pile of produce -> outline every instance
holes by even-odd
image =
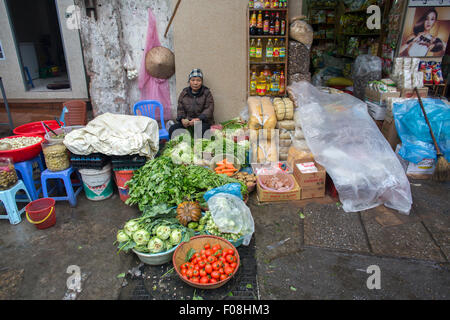
[[[266,189],[269,189],[279,191],[283,191],[283,192],[292,190],[294,186],[293,182],[289,175],[285,174],[277,174],[273,175],[269,175],[263,176],[258,177],[260,178],[261,186]]]
[[[169,157],[163,156],[149,161],[142,167],[134,172],[133,177],[126,184],[129,188],[129,198],[125,203],[129,205],[137,204],[140,210],[144,211],[146,206],[153,206],[164,203],[170,206],[176,206],[185,201],[198,201],[201,206],[204,202],[203,195],[210,190],[224,185],[230,183],[241,183],[242,188],[241,191],[244,197],[247,193],[247,186],[241,182],[225,175],[219,175],[206,168],[198,166],[187,166],[179,164],[175,164]]]
[[[154,254],[168,251],[182,242],[187,241],[194,235],[194,232],[180,224],[176,218],[176,210],[164,204],[147,208],[141,217],[130,220],[125,224],[123,229],[118,231],[117,238],[119,252],[123,250],[126,251],[133,249],[142,253],[149,253]]]
[[[39,137],[18,137],[14,138],[6,138],[1,140],[0,143],[0,150],[4,151],[7,150],[14,150],[23,148],[31,146],[36,144],[42,142],[43,138]]]
[[[227,161],[227,159],[225,159],[221,161],[216,163],[216,165],[215,172],[218,174],[225,174],[230,177],[235,174],[238,170],[234,167],[233,163]]]
[[[218,227],[215,223],[212,217],[211,212],[207,211],[204,216],[200,219],[199,224],[199,226],[203,225],[204,227],[201,229],[212,235],[218,236],[230,241],[236,241],[244,236],[242,235],[244,234],[224,233],[220,232],[219,228]],[[234,225],[234,221],[230,220],[227,222]]]
[[[253,187],[256,183],[257,182],[256,177],[254,174],[250,174],[246,172],[239,172],[235,174],[232,177],[246,184],[247,188]]]
[[[213,284],[227,279],[232,276],[237,266],[237,260],[234,249],[224,249],[218,244],[212,246],[208,243],[206,243],[201,251],[196,253],[194,249],[189,250],[186,259],[187,262],[183,263],[180,267],[181,275],[188,281],[198,284]]]

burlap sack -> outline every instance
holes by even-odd
[[[313,29],[309,24],[302,20],[301,21],[302,16],[297,18],[293,18],[291,21],[289,28],[289,34],[290,38],[295,40],[304,44],[310,48],[312,44],[313,40],[313,33],[314,33]]]

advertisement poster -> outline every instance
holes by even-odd
[[[447,45],[450,33],[450,7],[428,6],[422,7],[408,7],[405,18],[399,53],[399,57],[441,57],[445,55]]]

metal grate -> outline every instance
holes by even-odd
[[[256,248],[254,238],[248,246],[242,246],[238,248],[241,261],[241,265],[235,276],[226,284],[218,289],[210,290],[202,290],[191,287],[183,282],[174,271],[170,272],[173,266],[169,263],[162,266],[157,266],[143,265],[139,270],[143,273],[139,276],[133,276],[129,273],[125,279],[127,285],[123,288],[119,299],[124,300],[192,300],[194,296],[201,297],[205,300],[257,300],[258,296],[257,279],[256,281],[257,269],[255,255]]]

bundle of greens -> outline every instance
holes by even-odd
[[[244,197],[248,193],[246,184],[236,179],[231,178],[225,175],[219,175],[212,171],[206,168],[198,166],[186,166],[173,163],[169,157],[162,156],[149,161],[142,167],[135,172],[132,178],[126,184],[129,188],[129,198],[125,203],[129,205],[137,204],[140,210],[144,211],[147,206],[154,206],[160,204],[166,204],[170,206],[176,206],[184,201],[197,201],[204,204],[203,196],[207,191],[224,185],[230,183],[240,183],[242,187],[241,191]]]
[[[118,248],[118,252],[122,251],[127,251],[134,248],[136,250],[143,253],[160,253],[171,250],[175,246],[184,241],[188,242],[195,233],[194,231],[181,225],[175,217],[176,213],[175,208],[170,208],[165,204],[155,206],[150,206],[146,207],[141,217],[130,220],[125,224],[123,229],[118,231],[117,236]]]

